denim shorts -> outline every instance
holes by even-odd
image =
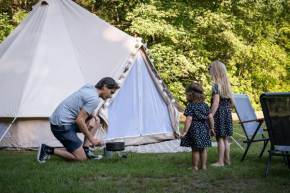
[[[66,125],[58,126],[51,124],[51,130],[54,135],[63,145],[67,150],[68,151],[72,153],[73,152],[79,148],[82,144],[82,141],[78,138],[77,133],[79,133],[81,132],[78,127],[77,124],[70,125]]]

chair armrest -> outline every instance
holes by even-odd
[[[259,122],[264,121],[264,118],[260,118],[258,119],[249,120],[238,122],[240,123],[244,123],[255,122]]]

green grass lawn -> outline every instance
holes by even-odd
[[[207,192],[290,192],[290,171],[284,162],[282,157],[274,157],[271,163],[269,177],[264,178],[268,152],[265,152],[261,159],[256,159],[263,144],[261,143],[254,144],[250,149],[244,162],[239,161],[244,151],[229,139],[232,143],[231,148],[231,157],[232,165],[223,167],[212,167],[208,166],[207,170],[197,172],[185,170],[191,163],[191,153],[187,152],[181,153],[143,154],[132,153],[132,158],[125,159],[107,158],[100,160],[89,161],[82,163],[68,162],[54,156],[45,163],[41,164],[36,161],[36,156],[37,152],[33,151],[24,152],[22,151],[0,151],[0,192],[99,192]],[[217,147],[207,148],[208,154],[208,158],[207,165],[214,163],[217,159]],[[234,135],[233,137],[242,144],[243,137],[238,134],[244,134],[240,126],[235,123]],[[95,152],[101,154],[103,151]],[[241,145],[245,148],[245,144]]]

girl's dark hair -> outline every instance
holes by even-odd
[[[204,95],[202,86],[198,83],[191,83],[186,89],[187,100],[190,102],[195,101],[193,100],[202,101],[200,102],[204,101],[205,97],[205,95]]]
[[[95,85],[96,88],[101,89],[102,89],[104,85],[107,85],[108,89],[112,89],[114,88],[118,89],[120,88],[113,78],[107,77],[106,77],[102,79]]]

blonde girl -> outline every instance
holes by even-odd
[[[203,102],[205,98],[203,91],[203,89],[201,85],[197,83],[193,83],[186,88],[186,95],[187,99],[190,104],[186,108],[184,114],[186,117],[185,125],[183,134],[181,136],[181,146],[187,147],[191,147],[192,151],[192,165],[187,170],[198,170],[198,166],[199,158],[201,158],[201,167],[204,171],[206,169],[207,153],[205,148],[211,147],[210,133],[215,136],[213,128],[214,126],[213,117],[211,111],[208,105]]]
[[[233,130],[233,126],[231,112],[230,108],[234,107],[235,102],[233,96],[230,84],[225,65],[222,62],[216,61],[209,66],[208,71],[214,83],[212,87],[211,109],[214,119],[214,130],[216,134],[216,138],[218,146],[218,161],[211,166],[224,166],[224,164],[231,165],[230,158],[230,148],[229,143],[227,137],[232,136]]]

